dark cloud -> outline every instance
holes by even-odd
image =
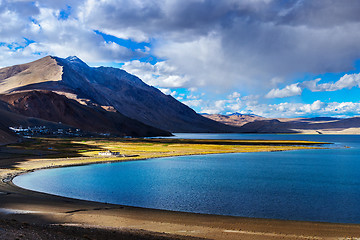
[[[271,82],[280,82],[279,79],[287,80],[305,73],[315,74],[346,71],[352,68],[354,61],[360,58],[360,13],[360,1],[354,0],[341,1],[331,0],[224,0],[220,1],[216,0],[104,0],[100,1],[90,0],[78,1],[72,0],[4,1],[0,5],[0,20],[4,21],[13,20],[0,30],[1,38],[11,41],[29,36],[36,40],[42,49],[49,48],[61,51],[61,40],[67,48],[74,49],[84,46],[97,53],[93,55],[110,61],[112,56],[116,56],[116,60],[127,59],[137,55],[113,45],[106,45],[101,49],[102,39],[93,32],[95,30],[121,38],[128,38],[138,41],[153,41],[151,52],[164,59],[179,71],[192,78],[194,85],[213,85],[217,88],[221,78],[221,87],[229,88],[235,86],[269,88]],[[51,14],[44,16],[44,8],[59,12],[71,8],[69,19],[60,23],[55,19],[47,20]],[[35,31],[30,19],[35,19],[43,23],[39,30]]]
[[[348,0],[344,1],[334,0],[317,0],[315,1],[293,1],[292,5],[288,9],[286,13],[278,19],[279,23],[287,25],[299,25],[306,26],[312,28],[332,28],[336,26],[341,26],[347,24],[355,23],[360,21],[360,16],[359,12],[360,6],[360,2],[356,0]]]
[[[211,65],[222,61],[205,60],[196,64],[191,48],[204,38],[208,38],[208,42],[212,42],[211,46],[202,45],[206,48],[214,47],[214,41],[218,44],[219,56],[224,64],[224,68],[217,68],[223,74],[210,72],[207,81],[217,83],[215,79],[211,80],[212,76],[218,76],[223,75],[229,86],[244,83],[250,85],[250,80],[254,85],[268,81],[273,78],[290,78],[300,73],[317,73],[346,71],[352,68],[354,60],[360,59],[360,34],[358,30],[360,26],[360,2],[355,0],[343,1],[319,0],[315,1],[305,0],[290,1],[276,0],[239,1],[231,0],[217,1],[213,0],[165,1],[122,1],[107,0],[99,2],[89,1],[81,9],[83,20],[96,29],[125,38],[130,38],[140,41],[155,38],[164,45],[159,44],[161,56],[178,66],[188,74],[203,78],[204,74],[198,75],[198,71],[210,70],[203,67],[207,64]],[[172,49],[166,50],[164,46],[169,48],[176,47],[183,52],[177,52]],[[192,67],[180,62],[184,60],[190,62]]]
[[[2,4],[3,7],[11,11],[16,12],[24,17],[31,16],[39,14],[39,9],[35,6],[34,2],[25,2],[21,1],[17,2],[11,1],[4,1]]]

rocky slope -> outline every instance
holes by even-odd
[[[135,119],[151,126],[173,132],[231,132],[238,131],[238,129],[212,120],[199,115],[190,108],[170,96],[164,94],[156,88],[147,85],[135,76],[130,74],[123,70],[115,68],[104,67],[92,68],[76,57],[70,57],[65,59],[49,56],[31,63],[0,69],[0,93],[12,93],[20,91],[39,90],[48,90],[75,100],[82,104],[93,106],[101,106],[105,109],[112,109],[132,119]]]
[[[264,119],[266,118],[255,115],[250,115],[244,114],[235,113],[227,115],[215,114],[202,114],[202,116],[228,125],[237,126],[239,127],[242,126],[247,123],[256,121],[261,120],[266,120]]]

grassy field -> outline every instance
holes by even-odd
[[[282,151],[321,148],[320,142],[294,141],[250,140],[208,140],[186,139],[124,139],[116,138],[112,139],[78,138],[67,139],[51,138],[35,138],[20,144],[10,145],[1,149],[0,159],[3,167],[10,169],[25,171],[42,168],[97,163],[115,161],[124,161],[163,157],[173,156],[224,153],[257,152]],[[126,157],[100,157],[98,153],[107,150],[115,152],[119,152]]]

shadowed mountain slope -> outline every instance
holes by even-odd
[[[58,124],[49,122],[39,119],[27,117],[16,113],[12,112],[11,107],[9,104],[0,100],[0,144],[7,144],[16,142],[20,140],[20,137],[9,130],[9,127],[22,126],[44,126],[44,125],[55,128],[61,126]]]
[[[33,91],[26,91],[0,95],[0,100],[8,103],[12,112],[29,117],[42,119],[53,122],[60,122],[69,126],[81,129],[88,132],[105,133],[110,133],[122,136],[155,136],[159,135],[168,136],[168,132],[148,126],[136,120],[130,119],[117,112],[107,111],[97,105],[91,106],[83,105],[76,101],[50,91],[45,91],[35,90]]]
[[[9,131],[8,127],[0,123],[0,145],[6,144],[13,143],[17,142],[19,138],[14,134]]]

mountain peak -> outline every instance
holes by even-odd
[[[75,63],[85,65],[87,66],[87,64],[81,60],[81,59],[76,56],[70,56],[64,59],[72,63]]]

